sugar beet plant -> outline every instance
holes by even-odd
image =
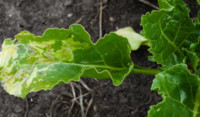
[[[24,31],[16,35],[14,40],[5,39],[2,47],[2,51],[0,55],[0,76],[1,84],[8,93],[20,97],[25,98],[28,93],[37,91],[51,89],[56,85],[63,83],[67,83],[71,81],[77,81],[83,77],[87,77],[101,79],[112,79],[114,85],[120,85],[127,76],[131,73],[138,73],[156,75],[152,85],[152,90],[158,91],[163,100],[158,104],[151,107],[148,113],[148,117],[200,117],[200,34],[200,16],[194,20],[189,17],[189,10],[186,5],[182,0],[158,0],[160,10],[156,10],[143,16],[141,24],[144,27],[141,33],[145,38],[133,32],[128,28],[120,30],[114,33],[112,32],[100,39],[95,43],[92,42],[89,35],[81,25],[71,25],[69,29],[47,29],[42,36],[36,36],[26,31]],[[157,69],[142,68],[132,63],[130,56],[131,50],[137,50],[141,44],[150,46],[149,50],[153,55],[148,59],[151,61],[156,62],[162,66]]]

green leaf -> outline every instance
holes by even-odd
[[[199,49],[200,45],[200,37],[199,35],[198,42],[194,43],[191,44],[189,49],[197,54],[200,59],[200,47]]]
[[[197,0],[197,1],[200,6],[200,0]]]
[[[131,48],[133,51],[138,50],[141,45],[146,45],[148,46],[149,44],[147,40],[148,39],[146,39],[141,35],[137,33],[130,27],[124,27],[126,28],[117,29],[119,30],[115,31],[115,33],[128,39],[129,43],[131,47]]]
[[[193,72],[197,72],[197,68],[199,60],[199,59],[196,53],[191,51],[189,51],[186,49],[184,49],[186,53],[187,58],[186,59],[190,69],[190,67],[195,71]]]
[[[196,25],[200,25],[200,12],[199,10],[196,18],[194,18],[195,22]]]
[[[170,11],[174,9],[174,2],[173,1],[165,0],[158,0],[159,8],[162,9]],[[181,0],[180,2],[182,2]]]
[[[22,32],[15,36],[15,40],[5,39],[3,46],[3,50],[0,56],[0,79],[2,79],[2,84],[6,91],[11,94],[24,98],[29,92],[33,92],[38,91],[44,89],[52,89],[56,85],[62,83],[67,83],[71,81],[78,81],[82,77],[92,77],[101,79],[110,78],[113,80],[114,85],[118,85],[122,83],[123,79],[132,71],[133,65],[130,56],[131,49],[127,39],[124,38],[113,33],[111,33],[103,38],[98,40],[96,44],[92,44],[89,34],[85,31],[83,27],[79,25],[71,25],[69,29],[48,29],[44,32],[43,36],[36,36],[27,31]]]
[[[185,49],[188,50],[186,52],[187,60],[189,60],[188,66],[189,65],[191,65],[195,72],[195,74],[200,75],[200,47],[199,49],[200,45],[200,37],[199,35],[198,42],[192,43],[191,43],[189,48]],[[197,26],[200,26],[198,23]]]
[[[150,47],[149,51],[154,55],[150,58],[159,64],[163,65],[163,67],[167,67],[167,68],[171,67],[176,64],[183,63],[185,58],[185,55],[182,49],[183,48],[189,48],[189,47],[192,43],[196,43],[198,40],[199,32],[200,28],[197,26],[195,26],[192,20],[189,16],[189,10],[186,6],[184,2],[181,0],[159,0],[159,4],[161,9],[157,11],[153,11],[152,14],[148,13],[142,17],[142,21],[143,31],[141,32],[150,43]]]
[[[158,93],[162,95],[163,101],[155,106],[151,106],[149,113],[148,111],[148,116],[151,117],[200,117],[200,92],[199,77],[196,76],[192,74],[187,70],[187,66],[184,64],[178,64],[180,65],[176,65],[169,69],[156,75],[156,77],[153,82],[152,89],[158,91]]]

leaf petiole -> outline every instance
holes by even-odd
[[[146,68],[135,65],[134,66],[132,73],[137,74],[142,74],[151,75],[155,75],[161,72],[161,70],[157,69]]]

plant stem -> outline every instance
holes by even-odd
[[[134,65],[134,67],[132,73],[139,74],[153,75],[155,75],[161,72],[161,70],[157,69],[153,69],[141,67],[136,65]]]

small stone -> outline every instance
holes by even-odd
[[[115,20],[113,17],[109,17],[109,21],[112,22],[116,21]]]
[[[98,105],[94,105],[93,108],[96,113],[98,108],[97,106]]]
[[[68,14],[67,15],[68,19],[69,18],[73,16],[73,15],[74,14],[70,13]]]
[[[33,102],[33,100],[34,99],[30,98],[30,102]]]

